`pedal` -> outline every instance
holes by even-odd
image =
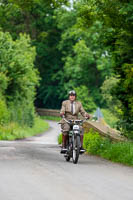
[[[86,152],[86,150],[82,149],[80,149],[80,154],[82,154]]]
[[[61,149],[60,153],[63,154],[65,154],[67,151],[67,149]]]

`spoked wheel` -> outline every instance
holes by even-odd
[[[76,137],[73,141],[73,163],[76,164],[77,164],[79,156],[80,150],[80,136],[76,136]]]

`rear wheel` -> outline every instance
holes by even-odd
[[[76,136],[73,140],[73,163],[76,164],[77,164],[79,156],[80,150],[80,136]]]

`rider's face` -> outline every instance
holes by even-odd
[[[74,101],[76,98],[76,96],[74,95],[70,95],[69,98],[70,101]]]

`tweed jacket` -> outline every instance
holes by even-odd
[[[69,120],[70,119],[78,119],[79,112],[83,117],[85,117],[87,113],[85,111],[81,103],[82,102],[76,101],[74,101],[74,111],[72,114],[71,107],[71,101],[69,100],[65,100],[67,101],[64,101],[63,100],[62,105],[60,113],[64,113],[65,114],[65,118]],[[62,118],[61,123],[64,123],[64,121]]]

